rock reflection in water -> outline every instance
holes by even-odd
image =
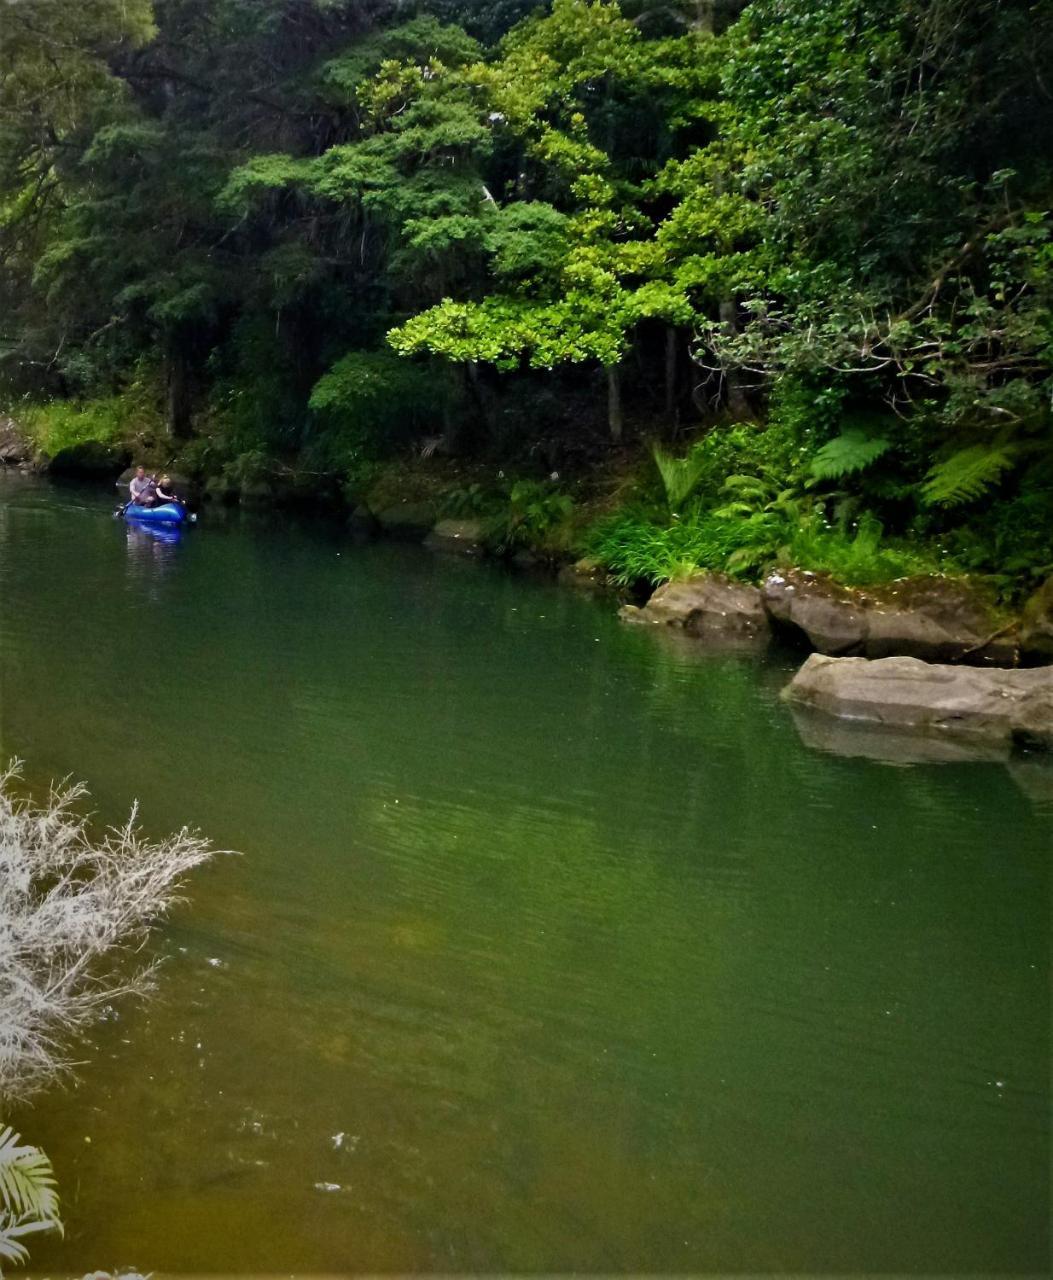
[[[999,763],[1009,761],[1009,748],[1005,744],[973,742],[957,738],[945,738],[909,733],[875,724],[841,719],[805,708],[792,707],[792,717],[802,743],[811,749],[848,758],[863,758],[894,765],[946,763]]]

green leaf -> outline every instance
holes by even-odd
[[[931,468],[922,487],[922,498],[926,505],[945,506],[949,507],[961,505],[979,498],[1001,478],[1002,474],[1014,465],[1019,451],[1017,446],[1002,443],[975,445],[959,450]]]
[[[676,512],[697,486],[706,464],[705,455],[700,451],[693,451],[683,458],[677,458],[667,453],[657,444],[653,444],[651,450],[654,461],[662,481],[670,511]]]
[[[891,446],[891,442],[884,436],[873,436],[857,428],[850,428],[826,443],[816,453],[811,464],[812,475],[818,479],[833,479],[862,470],[886,453]]]
[[[58,1199],[55,1180],[50,1160],[39,1148],[21,1144],[21,1138],[9,1127],[5,1127],[0,1134],[0,1199],[8,1213],[18,1219],[31,1218],[47,1221],[58,1220]]]

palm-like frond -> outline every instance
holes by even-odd
[[[53,1168],[47,1156],[37,1147],[22,1143],[21,1138],[7,1125],[0,1129],[0,1261],[23,1264],[28,1258],[28,1252],[21,1240],[28,1235],[49,1230],[62,1230],[59,1216],[59,1202]]]
[[[662,481],[670,511],[676,512],[698,485],[705,465],[704,455],[700,451],[692,452],[683,458],[677,458],[661,449],[658,445],[654,444],[651,449],[654,461]]]
[[[812,475],[817,479],[834,479],[862,470],[887,452],[892,443],[885,437],[871,435],[857,428],[849,428],[827,442],[816,452],[811,464]]]
[[[1000,479],[1003,473],[1014,465],[1019,450],[1016,445],[1000,443],[974,445],[959,450],[931,468],[921,490],[926,505],[957,506],[976,499]]]
[[[21,1138],[8,1126],[0,1130],[0,1200],[7,1211],[16,1217],[30,1216],[42,1219],[56,1219],[58,1214],[58,1200],[54,1175],[50,1159],[39,1148],[21,1143]]]

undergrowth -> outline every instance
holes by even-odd
[[[140,372],[121,392],[109,396],[67,400],[55,399],[45,402],[19,406],[14,414],[21,428],[42,452],[52,457],[63,450],[91,443],[108,444],[152,442],[163,435],[164,427],[160,406],[160,395],[155,378],[150,372]]]
[[[687,518],[667,524],[639,511],[624,511],[597,522],[586,539],[586,552],[604,564],[617,582],[625,586],[641,580],[654,584],[704,570],[720,571],[737,578],[757,581],[771,566],[793,566],[829,574],[849,585],[867,585],[900,577],[947,571],[956,566],[936,546],[911,546],[900,540],[885,540],[879,522],[864,518],[856,529],[843,530],[825,525],[813,516],[798,525],[770,511],[744,516],[696,511]]]

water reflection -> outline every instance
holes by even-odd
[[[145,586],[152,596],[160,580],[171,568],[178,553],[177,549],[182,540],[183,532],[179,526],[163,526],[128,520],[126,524],[126,539],[129,577],[136,585]]]
[[[15,1121],[54,1158],[64,1193],[65,1238],[41,1242],[38,1265],[64,1275],[115,1261],[171,1274],[336,1273],[1037,1273],[1048,1256],[1048,825],[1022,797],[1045,790],[1038,764],[892,769],[805,750],[778,695],[794,659],[720,655],[675,635],[621,625],[613,611],[548,585],[386,544],[362,548],[317,527],[214,511],[186,545],[129,529],[126,556],[106,504],[47,489],[21,497],[0,529],[0,733],[41,783],[72,770],[89,781],[100,821],[122,820],[134,795],[157,835],[187,821],[245,855],[204,868],[158,939],[167,956],[156,999],[97,1027],[76,1082]],[[179,738],[127,710],[131,689],[179,717]]]
[[[926,736],[920,733],[909,733],[876,724],[840,719],[808,708],[792,707],[791,714],[802,744],[811,749],[848,758],[861,758],[894,765],[949,763],[1000,763],[1008,761],[1010,753],[1008,744],[995,742],[979,742],[961,738]]]

